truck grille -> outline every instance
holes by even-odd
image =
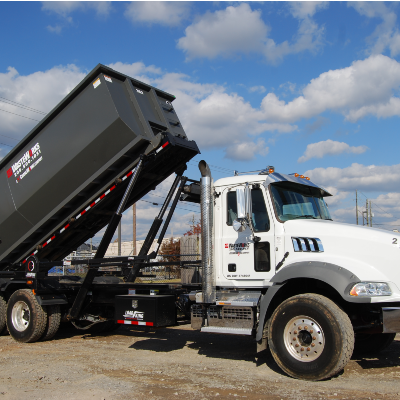
[[[292,241],[294,250],[296,252],[324,252],[324,248],[320,239],[319,238],[297,237],[292,237]]]

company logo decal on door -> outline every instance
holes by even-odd
[[[239,254],[237,255],[244,254],[249,254],[249,251],[247,251],[250,247],[250,243],[238,243],[230,244],[232,243],[228,244],[225,244],[225,248],[229,248],[229,254]]]

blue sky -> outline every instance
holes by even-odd
[[[177,95],[175,107],[189,138],[197,141],[202,152],[195,160],[206,159],[213,167],[214,180],[232,174],[233,170],[250,171],[272,165],[282,173],[303,172],[335,195],[327,200],[334,220],[355,224],[355,189],[360,191],[360,203],[364,204],[366,197],[373,202],[374,224],[383,229],[400,228],[400,170],[398,125],[400,112],[400,37],[398,15],[400,8],[398,3],[288,2],[100,2],[0,2],[1,23],[0,97],[45,112],[50,110],[99,62]],[[2,101],[0,105],[0,159],[42,118],[39,114]],[[175,235],[186,231],[193,213],[199,218],[199,206],[181,203],[179,212],[171,224]],[[138,202],[138,237],[143,237],[158,208],[149,203]],[[124,215],[123,240],[131,239],[131,211]],[[151,202],[161,201],[167,187],[167,182],[146,198]],[[189,166],[188,176],[196,179],[199,175],[194,160]]]

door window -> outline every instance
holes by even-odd
[[[262,191],[260,188],[251,190],[252,198],[252,220],[255,232],[262,232],[269,231],[270,227],[270,223],[264,199]],[[229,191],[227,194],[227,225],[231,227],[233,222],[237,217],[237,210],[236,195],[236,191]]]

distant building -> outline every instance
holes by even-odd
[[[121,256],[133,256],[133,241],[125,241],[121,243]],[[118,256],[118,242],[114,242],[109,245],[105,257],[113,257]],[[136,255],[138,254],[143,245],[144,241],[144,240],[136,241]],[[152,244],[150,248],[149,253],[156,251],[158,246],[157,239],[155,239]],[[171,239],[164,238],[163,244]]]

